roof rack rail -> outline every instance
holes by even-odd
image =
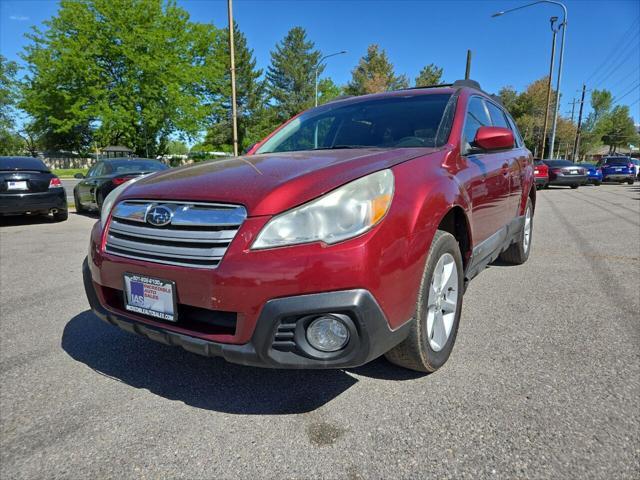
[[[436,88],[449,87],[454,85],[450,83],[444,83],[442,84],[438,84],[428,85],[422,86],[408,87],[405,89],[401,89],[404,90],[422,89],[431,88]]]

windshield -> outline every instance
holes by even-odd
[[[167,169],[168,167],[160,162],[152,160],[122,160],[120,161],[111,161],[110,163],[113,173],[120,173],[150,171],[157,171]]]
[[[617,158],[605,158],[604,162],[605,164],[609,164],[622,165],[620,164],[626,165],[629,163],[630,159],[626,157],[619,157]]]
[[[256,153],[265,153],[325,149],[352,148],[392,148],[431,147],[436,146],[436,138],[450,94],[423,94],[419,95],[394,96],[344,104],[329,105],[305,113],[291,121],[265,143]]]
[[[49,168],[39,159],[30,157],[0,157],[0,170],[11,171],[31,171],[50,172]]]

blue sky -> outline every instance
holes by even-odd
[[[549,16],[561,16],[561,10],[551,5],[541,4],[497,18],[490,18],[491,13],[528,3],[527,1],[493,0],[439,1],[415,0],[234,0],[234,17],[246,35],[261,68],[267,68],[270,59],[269,52],[291,27],[301,25],[324,54],[347,49],[349,53],[329,59],[325,73],[341,85],[349,80],[351,71],[370,43],[376,43],[386,50],[398,73],[405,73],[413,80],[423,65],[433,62],[444,68],[444,80],[449,81],[464,77],[466,49],[473,50],[472,78],[479,80],[485,90],[496,93],[503,85],[511,85],[520,90],[547,73],[551,39]],[[625,104],[630,104],[636,122],[640,121],[640,32],[640,2],[636,0],[566,0],[569,15],[563,76],[561,114],[570,115],[572,98],[578,97],[583,80],[589,88],[609,88]],[[7,58],[16,59],[26,43],[24,33],[56,13],[58,3],[53,0],[0,0],[0,50]],[[220,28],[227,24],[226,0],[178,0],[179,4],[190,12],[193,20],[213,23]]]

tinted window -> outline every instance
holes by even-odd
[[[626,165],[630,163],[630,159],[626,157],[616,157],[612,158],[606,158],[604,159],[604,163],[609,164],[615,164],[617,165],[622,164]]]
[[[486,105],[489,111],[493,126],[511,129],[502,110],[491,102],[486,102]]]
[[[168,168],[166,165],[160,162],[152,160],[142,160],[122,160],[109,162],[111,172],[117,174],[131,172],[144,172],[164,170]]]
[[[436,138],[446,105],[450,98],[450,94],[428,94],[412,95],[408,92],[407,95],[381,98],[347,103],[341,102],[331,103],[303,114],[286,125],[262,146],[256,153],[263,153],[319,149],[368,147],[385,148],[400,148],[430,146],[436,145]]]
[[[30,157],[0,157],[0,170],[9,170],[13,171],[20,170],[27,170],[36,171],[49,172],[49,168],[39,159]]]
[[[491,120],[485,108],[483,100],[478,97],[472,97],[469,102],[468,107],[463,134],[464,138],[463,140],[467,146],[473,142],[476,136],[476,133],[479,128],[483,126],[491,126]]]

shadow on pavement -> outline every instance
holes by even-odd
[[[48,215],[37,215],[18,215],[0,216],[0,226],[20,226],[25,225],[48,224],[55,223],[52,216]]]
[[[222,359],[201,357],[178,348],[166,346],[122,331],[99,320],[91,311],[87,310],[71,319],[64,329],[61,346],[71,357],[98,372],[136,388],[144,388],[155,394],[171,400],[177,400],[198,408],[236,414],[292,414],[313,411],[339,395],[359,381],[341,370],[277,370],[246,367],[230,364]],[[354,373],[365,375],[376,369],[375,364],[387,364],[378,373],[382,379],[395,373],[396,379],[401,379],[404,374],[381,359],[367,366],[354,369]]]

